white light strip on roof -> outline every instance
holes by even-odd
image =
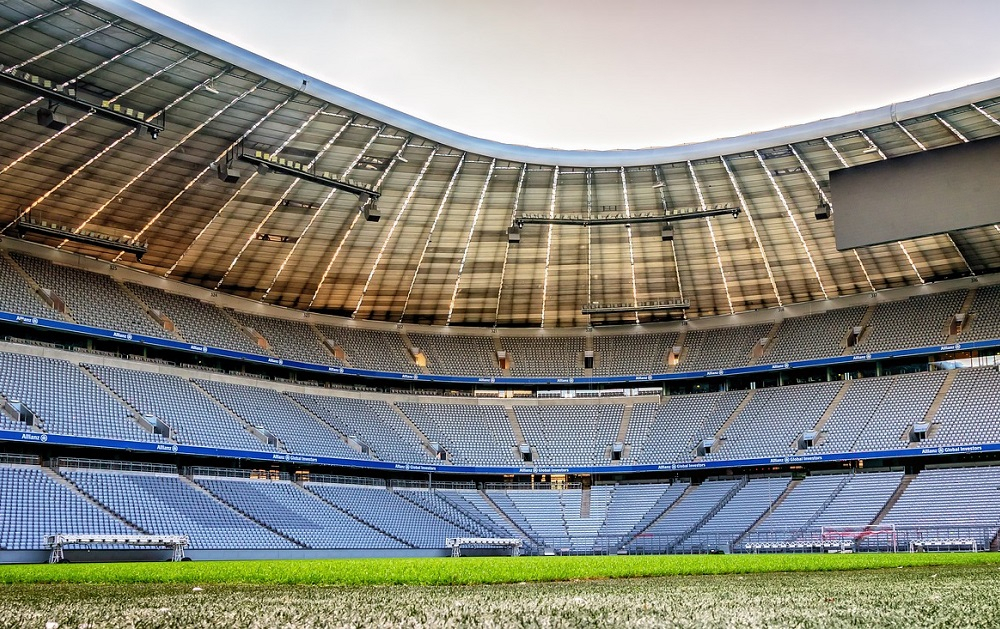
[[[682,301],[685,300],[683,287],[677,257],[677,251],[676,240],[678,236],[677,232],[675,231],[674,239],[670,241],[671,255],[674,267],[678,293]],[[657,182],[656,187],[659,193],[662,208],[666,213],[668,205],[666,195],[667,190],[661,167],[658,165],[652,167]],[[687,310],[681,310],[684,319],[687,319]]]
[[[250,174],[230,197],[221,206],[214,216],[203,227],[195,238],[182,253],[164,275],[164,277],[168,277],[193,248],[214,222],[223,215],[225,211],[233,202],[255,179],[259,175],[259,171],[253,170]],[[288,138],[270,154],[274,155],[279,154],[291,142],[291,138]],[[261,81],[253,90],[263,85],[265,81]],[[285,102],[290,102],[291,96]]]
[[[446,320],[446,325],[450,325],[462,276],[467,259],[468,253],[474,233],[486,196],[488,187],[492,179],[496,165],[496,159],[492,159],[491,163],[485,180],[481,190],[473,216],[473,220],[468,233],[463,254],[460,261],[457,275],[450,302],[448,313]]]
[[[847,168],[849,166],[845,158],[828,137],[822,138],[826,145],[833,153],[843,167]],[[862,269],[869,285],[874,293],[876,289],[856,248],[851,250]],[[868,142],[869,146],[877,151],[884,159],[884,155],[881,150],[863,131],[859,131],[860,135]]]
[[[331,269],[341,253],[346,242],[353,232],[362,215],[360,211],[354,211],[352,220],[341,238],[326,267],[306,309],[310,309],[315,302],[329,275]],[[385,128],[384,124],[377,129],[362,149],[356,155],[348,167],[344,169],[345,176],[357,165]],[[373,188],[378,188],[398,161],[398,152],[378,179]]]
[[[131,128],[116,140],[105,147],[76,168],[69,174],[30,204],[22,211],[18,215],[15,220],[19,219],[30,212],[54,193],[88,167],[136,132],[136,128]],[[164,72],[193,57],[197,53],[190,53],[189,55],[167,66],[157,73]],[[116,260],[124,254],[124,252],[116,256]],[[138,239],[141,233],[134,238]]]
[[[554,225],[549,224],[547,232],[546,253],[545,258],[543,282],[540,327],[544,327],[546,312],[547,291],[549,278],[549,268],[551,256],[551,252],[552,234]],[[553,218],[555,214],[555,208],[557,196],[557,189],[559,173],[559,166],[555,166],[553,170],[548,217]]]
[[[807,256],[810,265],[816,277],[825,300],[829,297],[822,280],[810,250],[800,229],[797,221],[783,193],[774,178],[770,170],[766,165],[762,156],[758,150],[754,150],[754,154],[786,212],[795,230]]]
[[[418,275],[438,222],[445,206],[451,194],[452,190],[465,162],[467,154],[463,152],[442,196],[420,255],[409,286],[400,315],[399,321],[402,322]]]
[[[76,232],[85,227],[108,207],[112,202],[120,197],[134,184],[201,130],[241,100],[258,89],[259,84],[237,96],[224,106],[216,111],[207,119],[192,129],[179,140],[162,153],[142,170],[132,178],[76,228]],[[211,79],[207,79],[178,97],[161,111],[165,112],[193,94],[199,92]]]
[[[823,190],[811,169],[806,162],[793,145],[788,145],[790,149],[823,201],[827,206],[833,208],[830,200],[825,191]],[[864,264],[858,255],[856,250],[852,250],[859,265],[872,292],[874,292],[875,288],[866,269]],[[826,144],[830,145],[828,139]]]
[[[705,220],[707,224],[716,259],[720,272],[726,296],[730,314],[735,313],[728,282],[722,261],[711,217],[706,217]],[[701,188],[699,181],[695,173],[692,162],[688,161],[686,163],[698,197],[700,206],[703,211],[707,206]]]
[[[87,112],[80,118],[68,124],[54,134],[20,156],[0,170],[0,177],[16,165],[54,140],[95,114]],[[147,76],[118,95],[108,100],[114,102],[157,77],[160,72]],[[101,64],[89,72],[82,74],[78,78],[86,76],[105,65]],[[126,133],[125,137],[133,134],[137,129],[133,128]],[[158,112],[150,117],[151,121],[162,112]],[[27,211],[22,211],[16,218],[21,218]],[[69,81],[59,86],[64,87],[70,83]],[[34,103],[43,99],[39,98],[30,102]],[[13,225],[17,219],[7,226]],[[31,103],[24,106],[25,110]]]
[[[5,70],[17,70],[25,66],[38,61],[51,54],[67,46],[74,44],[79,41],[101,32],[112,26],[114,23],[109,22],[84,33],[78,35],[66,41],[60,43],[56,46],[46,50],[30,58],[12,66],[5,68]]]
[[[734,173],[725,157],[720,158],[723,165],[739,201],[740,205],[748,219],[750,227],[766,270],[767,275],[779,307],[784,306],[783,301],[777,287],[775,278],[757,229],[750,206],[744,197]]]
[[[162,216],[171,207],[208,172],[214,168],[210,163],[194,177],[190,179],[184,187],[179,191],[151,218],[134,238],[138,238],[153,226]],[[225,156],[276,112],[291,101],[292,97],[290,94],[284,101],[276,105],[246,130],[242,136],[231,144],[215,158],[215,162],[222,160]],[[218,217],[221,210],[209,220],[196,237],[195,241],[205,232],[209,224]],[[116,262],[124,254],[120,254],[115,258]]]
[[[593,273],[592,268],[592,260],[593,256],[592,245],[592,228],[589,224],[587,228],[587,298],[585,303],[593,303],[592,294]],[[587,198],[587,217],[591,218],[593,210],[593,171],[589,168],[586,172]]]
[[[60,5],[51,10],[25,19],[9,26],[0,31],[0,37],[22,26],[28,25],[34,22],[42,20],[72,8],[71,4],[66,5]]]
[[[295,253],[307,233],[326,207],[331,198],[336,194],[338,188],[330,188],[326,195],[319,204],[316,210],[311,216],[280,264],[277,271],[262,295],[261,300],[266,299],[286,267],[287,263]],[[322,151],[327,151],[351,125],[357,116],[352,116],[346,119],[344,123],[337,131],[325,144]],[[342,177],[347,177],[350,167],[343,172]]]
[[[216,284],[214,289],[219,290],[229,274],[250,245],[256,239],[257,235],[277,209],[302,180],[294,177],[279,198],[275,201],[255,228],[251,230],[248,237]],[[292,134],[288,141],[292,141],[304,132],[307,127],[327,108],[326,103],[304,120]],[[329,144],[317,152],[304,168],[310,171],[314,165],[325,153],[329,148]]]
[[[504,256],[499,283],[494,321],[494,326],[499,321],[501,301],[510,248],[509,238],[505,247]],[[518,210],[520,197],[527,169],[527,164],[522,164],[521,166],[515,193],[511,217],[511,225],[513,222],[513,217],[516,216]]]
[[[635,274],[635,261],[632,237],[632,229],[631,224],[627,224],[626,229],[629,255],[629,259],[631,278],[632,303],[638,303],[636,279]],[[630,204],[626,180],[625,167],[620,167],[619,172],[622,188],[626,217],[631,217]],[[639,313],[635,311],[635,323],[640,323]]]
[[[436,146],[427,157],[401,205],[391,226],[383,240],[375,260],[373,264],[356,305],[351,316],[356,316],[367,293],[377,269],[384,255],[388,244],[392,238],[415,193],[437,152]]]
[[[968,143],[969,139],[964,135],[955,127],[950,123],[938,114],[934,114],[934,118],[949,130],[953,134],[960,140],[964,143]]]

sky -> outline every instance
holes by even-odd
[[[256,53],[341,88],[450,129],[496,141],[540,147],[601,150],[669,146],[780,128],[898,102],[1000,76],[1000,2],[993,0],[841,0],[821,3],[810,0],[495,0],[281,0],[137,0],[147,6]]]

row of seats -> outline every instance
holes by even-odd
[[[521,445],[528,445],[533,463],[567,466],[613,465],[612,444],[622,442],[620,461],[626,464],[657,464],[698,460],[726,461],[753,458],[1000,442],[1000,374],[989,368],[926,372],[847,381],[725,392],[671,396],[658,403],[640,401],[630,407],[613,400],[497,402],[417,402],[297,392],[164,373],[94,364],[77,365],[63,360],[0,351],[0,397],[25,404],[40,420],[30,427],[4,412],[1,426],[7,429],[125,440],[408,463],[432,463],[477,466],[522,466]],[[916,423],[931,427],[920,442],[910,433]],[[169,431],[150,431],[151,424],[169,427]]]
[[[585,375],[585,337],[579,336],[458,335],[369,329],[281,319],[223,309],[194,298],[131,282],[122,284],[108,276],[56,264],[19,253],[0,255],[0,309],[25,315],[72,320],[89,325],[168,338],[244,352],[278,356],[313,363],[406,373],[433,373],[469,376],[572,377]],[[882,351],[946,343],[950,337],[953,318],[964,309],[968,291],[961,290],[876,304],[869,315],[865,307],[852,307],[787,319],[776,327],[770,323],[708,329],[630,334],[595,334],[592,341],[595,354],[593,374],[601,376],[690,371]],[[991,286],[976,290],[958,341],[1000,338],[1000,287]],[[47,306],[27,282],[29,275],[37,287],[52,290],[67,306],[66,316]],[[846,344],[851,331],[870,318],[852,348]],[[502,371],[497,352],[504,351],[508,371]],[[158,321],[171,320],[174,329],[168,332]],[[426,366],[419,365],[411,348],[426,360]]]
[[[901,472],[837,473],[812,475],[794,481],[789,475],[709,480],[692,486],[689,482],[601,485],[586,489],[387,489],[382,486],[205,476],[183,477],[171,472],[61,468],[58,472],[33,465],[0,464],[0,550],[43,549],[45,534],[188,534],[193,549],[372,549],[443,548],[448,537],[519,537],[534,552],[704,552],[710,550],[749,551],[795,545],[896,543],[901,548],[913,541],[953,538],[974,539],[980,548],[989,548],[1000,528],[1000,502],[992,495],[1000,490],[1000,467],[933,468],[905,478]]]

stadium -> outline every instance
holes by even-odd
[[[258,583],[253,566],[292,571],[277,583],[351,584],[358,574],[309,578],[290,560],[424,561],[417,584],[469,584],[468,566],[528,566],[496,578],[497,583],[682,574],[770,571],[823,570],[917,566],[907,577],[803,577],[813,592],[866,597],[861,582],[870,578],[902,597],[926,587],[923,565],[954,589],[996,587],[985,575],[1000,544],[1000,230],[992,172],[1000,129],[1000,79],[853,114],[739,137],[661,148],[609,151],[541,149],[489,141],[439,127],[329,85],[126,0],[12,0],[0,4],[0,503],[0,564],[180,561],[163,583],[198,585],[213,561],[245,560],[244,584]],[[12,602],[42,595],[10,584],[110,579],[63,566],[0,566]],[[573,585],[568,599],[587,609],[588,590]],[[509,555],[524,563],[462,563]],[[120,582],[135,587],[149,579],[130,571]],[[501,607],[508,590],[482,590]],[[424,593],[423,610],[438,606],[437,593]]]

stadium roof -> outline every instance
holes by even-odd
[[[141,261],[84,243],[47,240],[52,244],[186,282],[289,307],[376,320],[479,326],[578,326],[596,323],[644,321],[664,313],[582,315],[583,305],[687,301],[686,317],[737,313],[993,271],[1000,267],[995,226],[845,252],[835,251],[832,220],[816,220],[816,207],[829,198],[828,171],[1000,134],[1000,79],[883,108],[757,134],[674,147],[618,151],[563,151],[502,144],[457,133],[380,105],[254,55],[127,0],[93,0],[89,3],[11,0],[0,5],[0,62],[4,67],[0,103],[0,221],[9,228],[22,214],[63,227],[149,241]],[[659,223],[601,226],[525,225],[519,244],[508,243],[507,230],[516,216],[630,217],[716,206],[743,208],[739,217],[721,216],[673,222],[673,241],[662,241]],[[215,170],[238,145],[252,156],[259,151],[330,176],[304,179],[234,160],[238,181],[222,182]],[[346,179],[377,190],[381,221],[365,221],[356,193],[322,184]],[[55,110],[50,128],[39,125],[38,109]]]

